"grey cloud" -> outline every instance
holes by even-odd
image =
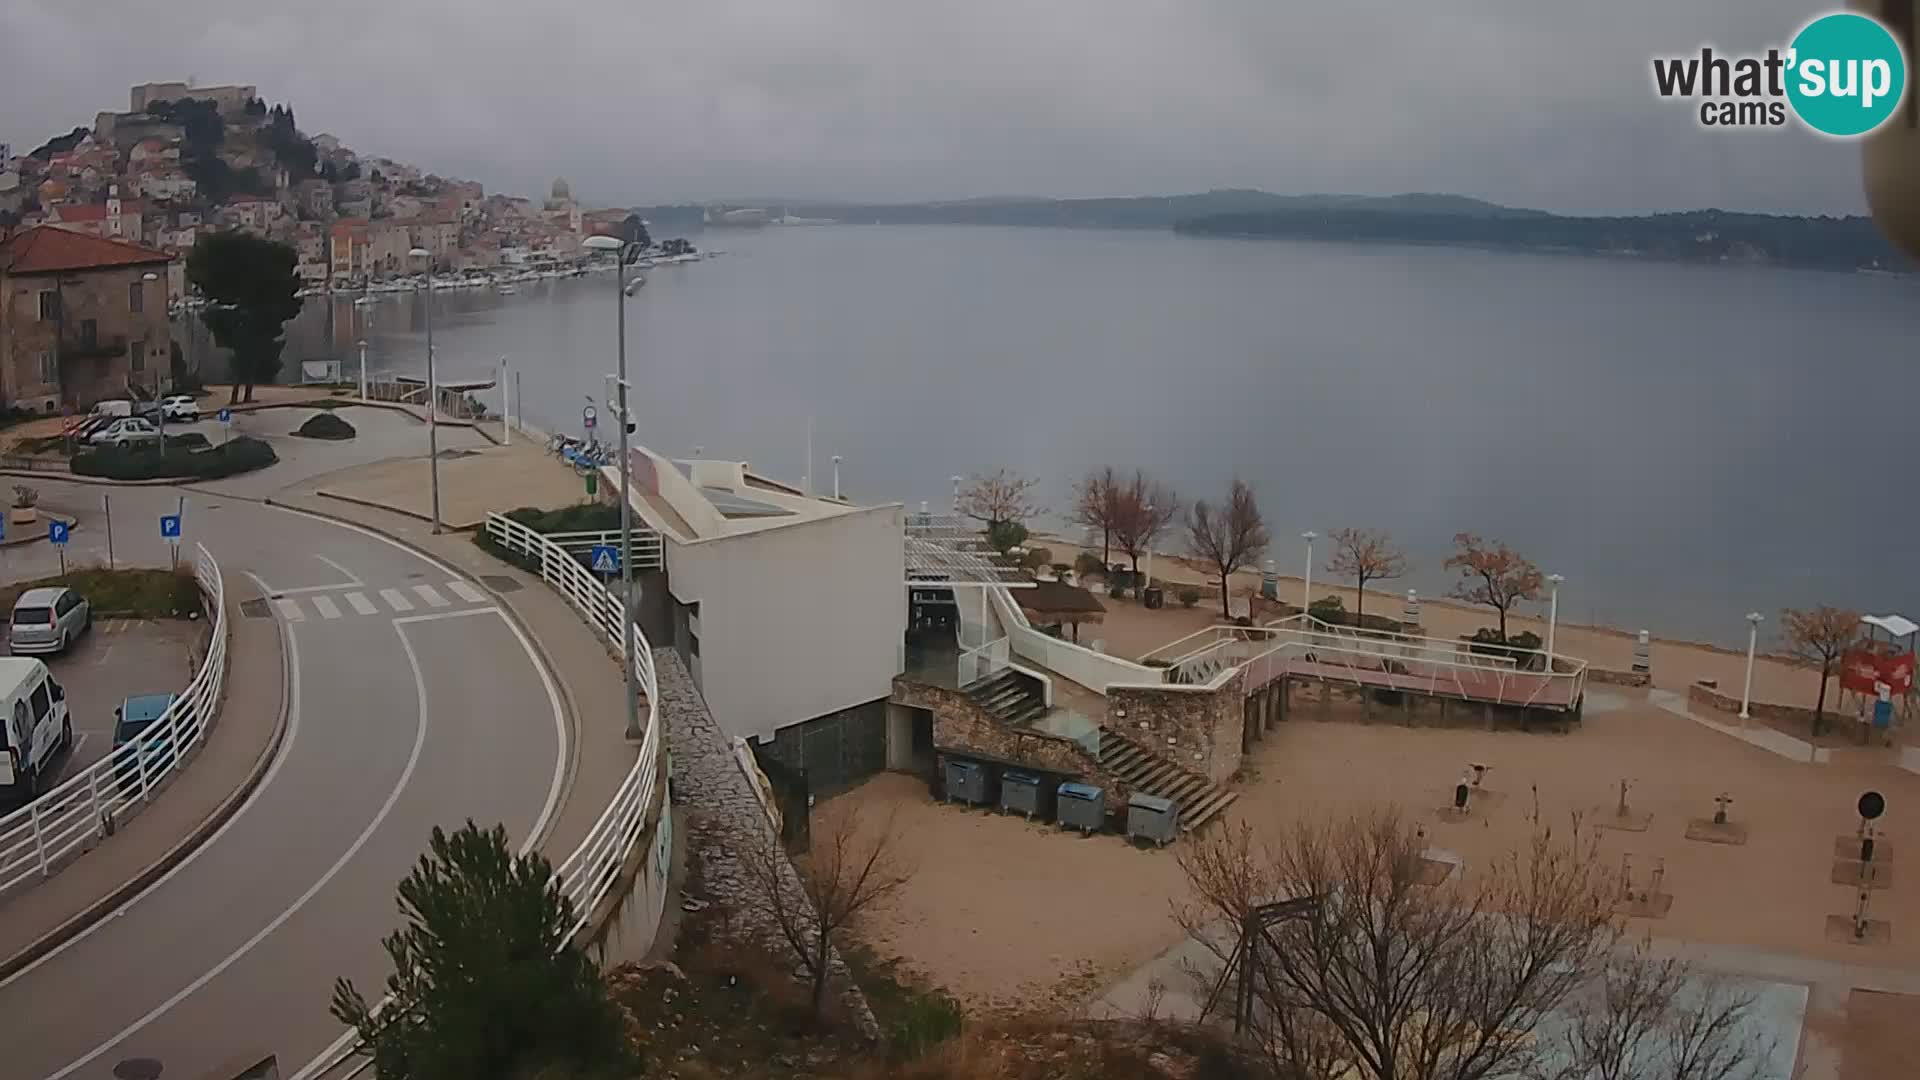
[[[713,0],[678,4],[583,0],[565,5],[348,0],[325,4],[13,0],[0,7],[0,137],[23,149],[124,101],[128,83],[175,78],[256,83],[271,100],[292,102],[305,130],[333,132],[355,148],[528,193],[564,174],[587,200],[630,202],[760,195],[901,199],[999,194],[1127,194],[1252,185],[1282,192],[1444,190],[1569,212],[1636,211],[1703,206],[1779,211],[1858,212],[1861,208],[1856,149],[1794,133],[1705,134],[1684,106],[1654,99],[1647,74],[1651,54],[1687,52],[1705,42],[1745,49],[1783,41],[1814,10],[1780,0],[1698,6],[1648,0],[1580,4],[1479,0],[1434,4],[1358,0],[1315,6],[1256,0],[978,0],[964,5],[902,0]]]

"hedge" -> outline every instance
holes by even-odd
[[[354,438],[357,433],[352,424],[331,412],[322,411],[312,416],[293,433],[303,437],[326,440],[344,440]]]
[[[269,444],[258,439],[242,436],[216,447],[205,449],[188,449],[170,446],[163,452],[149,446],[101,446],[75,453],[71,463],[72,471],[78,475],[120,480],[141,480],[171,478],[217,479],[266,467],[277,462],[277,455]]]

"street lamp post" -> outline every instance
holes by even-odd
[[[1152,539],[1150,534],[1147,538],[1144,565],[1144,582],[1141,587],[1140,598],[1144,603],[1146,590],[1151,588],[1152,552]],[[1143,519],[1150,527],[1153,521],[1154,506],[1149,503],[1144,506]]]
[[[161,454],[165,454],[165,428],[164,385],[160,370],[156,369],[155,376],[155,396],[159,405],[156,418]],[[145,285],[159,280],[159,276],[152,272],[142,273],[141,280],[143,290]],[[171,365],[171,347],[164,363]]]
[[[1314,531],[1310,530],[1301,534],[1306,546],[1306,555],[1305,572],[1303,580],[1302,613],[1306,614],[1310,609],[1311,599],[1310,595],[1313,565],[1312,545],[1319,535]]]
[[[642,740],[646,733],[639,720],[636,675],[633,588],[631,471],[629,444],[629,388],[625,343],[625,301],[644,285],[645,279],[637,277],[630,283],[623,281],[630,256],[637,256],[642,245],[610,236],[598,235],[585,239],[584,244],[588,249],[614,252],[617,317],[617,372],[612,378],[616,385],[616,403],[609,402],[617,417],[621,508],[621,556],[623,647],[627,717],[625,737],[630,740]]]
[[[511,369],[509,358],[503,355],[500,359],[498,380],[500,385],[502,400],[502,446],[511,446],[512,414],[511,385],[510,381]]]
[[[431,531],[437,535],[441,530],[437,443],[437,383],[435,377],[435,362],[433,342],[433,320],[434,268],[430,251],[417,247],[410,250],[409,258],[425,260],[427,284],[427,295],[425,307],[427,406],[431,500]]]
[[[1550,614],[1546,646],[1548,673],[1552,674],[1555,652],[1555,639],[1557,623],[1557,599],[1559,586],[1566,580],[1562,574],[1554,573],[1546,577],[1551,586],[1550,599]]]
[[[367,283],[367,292],[353,301],[353,307],[360,309],[361,325],[361,335],[358,345],[360,365],[359,378],[359,396],[363,402],[368,400],[368,387],[366,362],[369,343],[366,336],[370,333],[374,302],[370,294],[370,278]]]
[[[1757,642],[1757,630],[1764,617],[1760,612],[1750,612],[1745,617],[1749,624],[1749,644],[1747,652],[1741,711],[1738,716],[1743,720],[1750,719],[1751,686]]]
[[[833,474],[833,497],[836,502],[841,499],[840,466],[843,457],[837,454],[832,456]]]

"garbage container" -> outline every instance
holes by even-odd
[[[945,791],[948,802],[958,799],[972,805],[988,803],[987,791],[988,777],[986,767],[976,762],[949,759],[946,764]]]
[[[1044,816],[1042,801],[1043,789],[1041,776],[1021,771],[1009,770],[1001,774],[1000,807],[1003,812],[1021,812],[1030,820],[1037,816]]]
[[[1160,587],[1148,587],[1143,592],[1144,606],[1149,609],[1161,609],[1164,605],[1164,590]]]
[[[1058,821],[1061,826],[1079,828],[1085,833],[1100,831],[1105,823],[1104,791],[1100,787],[1072,782],[1060,784],[1057,790],[1058,802]]]
[[[1170,799],[1137,793],[1129,797],[1127,829],[1129,838],[1150,840],[1160,847],[1177,838],[1179,806]]]

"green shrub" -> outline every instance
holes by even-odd
[[[1036,570],[1049,565],[1052,561],[1052,554],[1049,549],[1041,546],[1027,548],[1023,557],[1023,565],[1030,570]]]
[[[1108,595],[1113,599],[1120,599],[1124,598],[1126,590],[1124,585],[1117,582],[1109,586]]]
[[[308,438],[327,440],[345,440],[354,438],[357,433],[352,424],[329,411],[321,411],[312,416],[295,431],[295,435]]]
[[[958,1035],[963,1027],[965,1015],[957,1001],[945,993],[936,990],[908,993],[899,1004],[887,1032],[887,1038],[891,1050],[897,1058],[910,1060],[919,1058],[936,1046]]]
[[[505,516],[537,532],[548,533],[613,531],[619,529],[621,513],[618,506],[594,502],[584,502],[553,510],[525,507],[510,510]]]
[[[1329,595],[1309,603],[1308,614],[1313,617],[1329,624],[1342,625],[1347,621],[1347,613],[1342,599],[1336,595]]]
[[[1097,575],[1103,575],[1106,569],[1099,557],[1083,552],[1077,556],[1073,564],[1074,571],[1080,578],[1085,579]]]
[[[1024,524],[1014,521],[993,523],[986,531],[986,537],[989,544],[994,550],[1004,556],[1014,548],[1023,545],[1029,535],[1028,529]]]
[[[169,478],[217,479],[263,468],[277,462],[277,455],[268,443],[244,435],[217,447],[196,449],[171,444],[163,451],[150,446],[103,446],[86,449],[75,454],[71,462],[72,471],[77,475],[128,481]]]
[[[1177,596],[1184,607],[1189,608],[1195,607],[1201,597],[1200,590],[1190,587],[1181,588]]]
[[[18,595],[30,588],[64,586],[75,589],[88,599],[97,615],[115,614],[141,618],[186,618],[203,613],[203,601],[190,570],[184,565],[179,569],[134,569],[76,568],[63,575],[9,585],[0,590],[0,603],[9,611]]]

